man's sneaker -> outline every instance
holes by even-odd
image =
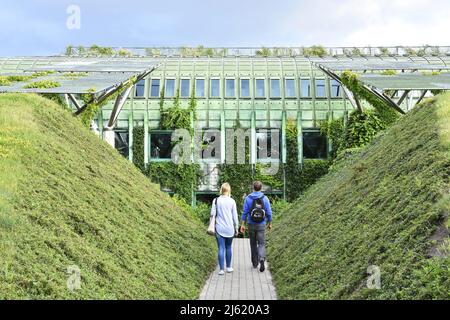
[[[226,269],[227,273],[231,273],[235,270],[232,268],[228,268]]]
[[[259,264],[253,264],[253,268],[256,269],[257,269],[258,265]]]
[[[265,270],[265,264],[264,260],[261,260],[260,263],[260,272],[264,272]]]
[[[224,270],[220,270],[218,274],[220,275],[224,275],[225,274]]]

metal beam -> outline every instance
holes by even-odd
[[[80,110],[81,108],[80,104],[78,102],[74,96],[74,95],[69,93],[69,94],[66,95],[69,99],[75,106],[77,110]]]
[[[405,90],[405,91],[397,103],[398,106],[400,106],[407,97],[410,92],[410,90]]]
[[[421,95],[417,101],[415,105],[416,106],[422,102],[422,101],[426,95],[428,91],[429,90],[423,90],[421,94]]]
[[[370,93],[374,95],[380,99],[388,105],[392,107],[397,111],[402,114],[406,114],[405,113],[400,107],[399,104],[395,103],[390,97],[383,93],[378,92],[377,90],[366,85],[363,85],[364,89],[366,89]]]
[[[113,129],[117,121],[117,119],[125,103],[133,88],[133,86],[129,86],[123,93],[118,96],[117,96],[110,118],[106,128],[108,128]]]
[[[390,97],[392,100],[396,95],[398,91],[399,90],[394,90],[392,94],[391,93]]]
[[[127,85],[134,85],[134,83],[130,84],[131,79],[128,79],[128,80],[121,83],[117,85],[115,85],[105,90],[105,92],[98,97],[92,97],[85,105],[75,112],[76,116],[80,115],[88,106],[89,105],[95,102],[95,103],[99,104],[101,103],[109,97]],[[148,76],[151,72],[152,72],[157,68],[153,68],[149,69],[137,76],[136,81],[136,83]]]

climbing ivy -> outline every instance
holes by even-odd
[[[152,182],[160,184],[162,189],[169,190],[188,203],[192,202],[192,197],[194,189],[198,184],[202,176],[199,164],[176,164],[171,161],[167,162],[150,162],[147,167],[145,166],[144,149],[144,127],[135,127],[133,131],[133,162],[144,174],[150,178]],[[196,99],[194,95],[196,90],[194,88],[187,109],[181,107],[180,96],[180,92],[178,91],[170,108],[164,109],[164,104],[165,100],[164,93],[165,90],[163,86],[160,96],[160,109],[161,113],[160,130],[167,130],[184,129],[191,130],[191,114],[195,117]]]
[[[374,108],[361,111],[357,110],[350,114],[347,125],[346,126],[343,119],[335,119],[331,121],[325,121],[320,124],[321,132],[327,136],[332,143],[332,147],[331,156],[333,159],[337,157],[339,153],[347,149],[351,149],[361,147],[371,142],[374,137],[381,131],[384,130],[397,121],[399,117],[399,113],[380,99],[367,91],[359,80],[357,74],[349,71],[344,71],[341,77],[342,83],[351,90],[357,99],[365,100]],[[383,74],[390,75],[396,72],[391,70],[386,70]]]
[[[372,94],[366,89],[364,87],[363,83],[359,80],[359,76],[357,74],[350,71],[344,71],[341,76],[341,80],[344,86],[351,90],[357,99],[366,101],[376,110],[376,114],[379,119],[387,126],[388,126],[396,122],[399,117],[399,113],[379,98]]]
[[[286,138],[287,148],[287,155],[286,164],[280,164],[278,173],[274,175],[267,175],[263,174],[264,164],[259,164],[253,165],[249,164],[249,154],[248,143],[246,146],[246,158],[247,164],[225,164],[220,166],[220,173],[219,177],[220,183],[228,182],[232,187],[232,193],[240,210],[242,209],[244,197],[252,191],[252,182],[256,180],[261,181],[264,185],[269,186],[272,190],[285,191],[286,200],[291,201],[296,199],[318,179],[328,172],[330,162],[326,160],[304,160],[302,165],[298,160],[298,131],[295,122],[289,122],[287,126]],[[283,182],[283,176],[285,179],[285,185]]]
[[[99,102],[96,98],[92,99],[93,98],[93,94],[97,90],[94,88],[90,88],[86,94],[82,94],[81,97],[82,100],[87,106],[83,112],[79,116],[81,121],[85,127],[89,128],[92,121],[102,107],[109,103],[111,101],[115,99],[131,86],[135,85],[137,81],[137,77],[135,76],[128,80],[128,81],[123,87],[118,90],[113,94],[106,99],[101,102]]]

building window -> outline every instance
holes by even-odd
[[[150,144],[151,142],[150,151],[150,155],[151,159],[171,159],[172,144],[171,140],[172,132],[152,132],[150,135]]]
[[[319,132],[321,131],[312,131],[308,132],[303,132],[303,155],[305,159],[327,159],[327,144],[326,137]]]
[[[241,79],[241,89],[240,96],[243,98],[250,98],[250,80],[248,79]]]
[[[180,96],[183,97],[189,97],[190,95],[190,79],[182,79],[181,81]]]
[[[200,155],[201,159],[209,159],[220,160],[220,137],[221,133],[220,129],[203,129],[196,134],[199,134],[201,138],[201,144]]]
[[[195,89],[196,93],[196,97],[202,98],[205,97],[205,80],[203,79],[196,79],[196,84]]]
[[[160,97],[160,80],[158,79],[152,79],[151,84],[151,97]]]
[[[271,98],[279,98],[281,97],[280,88],[280,80],[278,79],[271,79],[270,81],[271,87],[270,94]]]
[[[165,93],[165,97],[174,97],[175,95],[175,79],[168,79],[166,80]]]
[[[122,155],[126,158],[130,157],[129,156],[129,135],[128,131],[123,130],[125,131],[115,131],[115,149]]]
[[[263,79],[256,79],[256,98],[265,98],[265,80]]]
[[[226,97],[229,98],[235,98],[236,94],[235,93],[235,79],[226,79]]]
[[[341,86],[339,82],[335,80],[331,80],[331,97],[333,98],[337,98],[341,97]]]
[[[301,97],[306,98],[310,98],[311,96],[311,83],[310,79],[301,79]]]
[[[217,198],[217,192],[206,193],[206,192],[204,193],[196,193],[196,202],[199,203],[203,203],[209,205],[207,206],[211,206],[215,198]],[[209,215],[208,218],[209,220]]]
[[[326,98],[326,92],[325,79],[316,79],[316,98]]]
[[[293,79],[286,79],[285,82],[285,97],[288,98],[295,98],[296,96],[295,84],[295,80]]]
[[[136,85],[136,90],[135,97],[145,97],[145,80],[140,80]]]
[[[220,79],[211,79],[211,97],[214,98],[219,98],[220,96]]]
[[[258,160],[269,160],[276,161],[280,160],[281,150],[281,136],[280,129],[257,129],[256,137],[257,141],[257,156]]]

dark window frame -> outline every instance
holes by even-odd
[[[328,157],[328,143],[327,139],[325,135],[321,134],[320,129],[315,128],[313,129],[304,129],[302,132],[302,142],[303,154],[303,158],[307,160],[326,160]],[[311,135],[314,134],[319,138],[322,139],[322,143],[318,149],[319,150],[311,150],[311,144],[309,144],[305,143],[305,135]],[[310,154],[315,154],[319,156],[310,156]]]
[[[149,137],[148,141],[149,145],[149,161],[152,162],[160,162],[171,161],[171,154],[173,146],[171,141],[172,135],[174,131],[172,130],[153,130],[149,132]],[[153,136],[155,136],[156,135],[170,135],[170,146],[169,150],[170,156],[168,157],[157,157],[153,156],[154,152],[153,141]]]

